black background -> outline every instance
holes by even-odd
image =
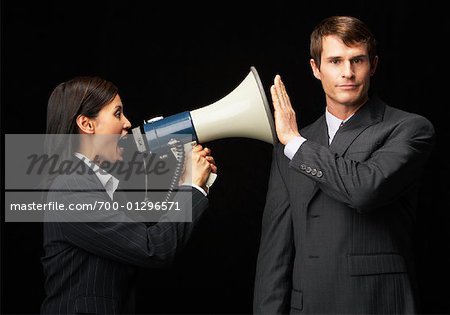
[[[417,255],[424,313],[450,313],[449,274],[450,265],[448,188],[449,168],[446,156],[448,142],[448,49],[446,45],[450,34],[446,10],[430,1],[411,4],[407,1],[384,1],[282,2],[200,2],[150,1],[5,1],[1,0],[1,102],[2,134],[45,133],[46,105],[49,94],[57,84],[78,75],[95,74],[112,81],[120,88],[126,114],[134,126],[153,116],[168,115],[205,106],[219,100],[233,90],[247,75],[251,66],[256,66],[267,94],[275,74],[281,74],[296,110],[300,127],[312,122],[324,111],[322,91],[319,82],[313,78],[309,65],[309,34],[316,23],[329,15],[354,15],[365,21],[378,38],[379,67],[371,89],[392,106],[424,115],[435,125],[437,136],[437,146],[424,173],[416,233]],[[156,271],[143,269],[139,282],[137,297],[139,313],[251,313],[254,272],[271,158],[271,145],[255,140],[241,138],[217,140],[207,144],[212,150],[219,169],[219,177],[210,194],[210,207],[188,246],[172,268]],[[1,222],[1,313],[38,313],[44,294],[40,257],[42,253],[42,226],[38,223],[5,223]]]

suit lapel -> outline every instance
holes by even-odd
[[[304,134],[302,132],[302,134],[306,139],[311,140],[325,146],[328,146],[328,131],[326,123],[325,115],[322,115],[321,117],[314,122],[311,126]]]
[[[314,141],[324,146],[329,147],[331,151],[341,156],[343,155],[354,140],[368,127],[381,121],[384,113],[385,105],[381,100],[375,98],[369,100],[362,108],[355,113],[355,115],[340,128],[333,139],[332,143],[329,146],[329,138],[325,115],[323,115],[306,130],[303,135],[306,139]],[[307,208],[319,190],[317,182],[302,175],[302,191],[307,201],[306,205]]]
[[[384,113],[385,105],[382,101],[376,98],[372,98],[367,101],[367,103],[358,110],[337,132],[330,146],[330,150],[342,157],[353,141],[368,127],[381,121]]]

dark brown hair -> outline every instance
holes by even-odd
[[[347,16],[331,16],[321,21],[315,28],[311,34],[310,39],[310,50],[311,58],[313,58],[318,68],[320,68],[320,62],[322,50],[322,40],[324,36],[334,35],[339,37],[347,46],[351,46],[357,43],[366,43],[370,61],[372,64],[376,54],[376,41],[372,33],[365,23],[355,17]]]
[[[91,118],[95,118],[103,107],[112,101],[118,93],[118,89],[113,83],[96,76],[89,77],[85,76],[74,78],[60,84],[54,89],[49,98],[47,109],[47,125],[46,134],[71,134],[78,133],[76,122],[76,118],[80,115],[84,115]]]
[[[74,152],[78,149],[78,144],[77,137],[68,135],[80,133],[76,121],[78,115],[83,115],[91,118],[95,118],[103,107],[110,103],[116,96],[119,92],[118,88],[112,83],[97,76],[79,76],[65,82],[60,83],[52,92],[49,98],[47,108],[47,117],[45,151],[48,157],[57,155],[58,159],[58,166],[65,161],[72,160]],[[54,176],[49,176],[44,180],[45,185],[49,185]]]

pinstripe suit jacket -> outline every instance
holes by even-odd
[[[302,130],[301,134],[308,140],[304,142],[291,161],[283,154],[284,146],[278,144],[274,150],[270,179],[262,223],[262,232],[258,256],[254,292],[254,313],[274,314],[285,313],[303,313],[307,314],[342,313],[362,314],[415,313],[417,309],[417,294],[414,277],[412,233],[414,226],[418,180],[434,143],[434,128],[428,120],[418,115],[402,111],[388,106],[379,99],[373,97],[336,133],[332,143],[328,145],[327,125],[324,116]]]
[[[208,205],[208,199],[197,189],[192,189],[192,222],[161,222],[151,225],[141,222],[62,222],[44,223],[44,243],[45,255],[41,259],[45,277],[45,287],[46,297],[41,306],[41,313],[73,314],[78,313],[117,314],[134,314],[134,283],[137,267],[161,267],[169,265],[177,253],[187,242],[195,225]],[[92,203],[96,201],[111,201],[98,178],[95,174],[81,176],[75,173],[71,175],[60,175],[54,181],[48,194],[47,200],[67,203]],[[86,191],[80,201],[80,193],[71,191],[75,186]],[[120,191],[114,194],[115,201]],[[69,191],[59,191],[68,187]],[[118,215],[125,215],[119,211]]]

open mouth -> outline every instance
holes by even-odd
[[[124,134],[126,135],[120,136],[120,137],[117,144],[117,147],[122,151],[126,148],[127,144],[128,134]]]

